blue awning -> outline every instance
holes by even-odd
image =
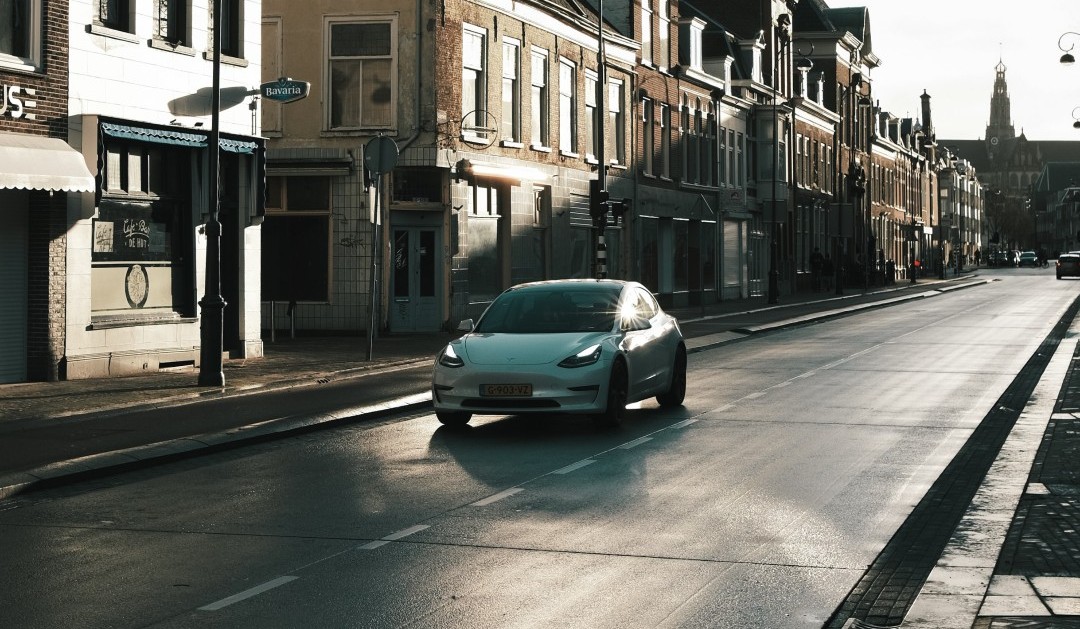
[[[203,148],[208,145],[208,138],[206,134],[123,125],[101,122],[101,129],[107,135],[118,138],[154,143]]]
[[[220,138],[219,143],[221,149],[229,152],[245,154],[254,154],[258,145],[254,142],[234,140],[224,138]]]

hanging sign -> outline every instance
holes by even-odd
[[[287,103],[296,101],[307,97],[310,92],[310,82],[294,80],[286,77],[282,77],[275,81],[264,83],[260,85],[260,91],[263,98],[280,103]]]

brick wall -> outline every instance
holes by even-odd
[[[55,380],[61,377],[58,366],[64,354],[67,270],[66,249],[66,194],[61,192],[32,191],[29,197],[27,373],[30,380]],[[0,84],[35,90],[36,107],[25,110],[33,113],[35,119],[0,116],[0,131],[46,136],[67,140],[68,88],[68,3],[61,0],[45,0],[44,5],[44,49],[41,73],[16,72],[0,69]]]

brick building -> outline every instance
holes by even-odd
[[[0,15],[0,382],[58,379],[65,349],[66,257],[67,210],[69,203],[77,203],[82,193],[94,190],[94,181],[82,157],[66,143],[68,104],[68,1],[48,0],[37,2],[4,3],[5,15]]]

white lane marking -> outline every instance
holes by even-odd
[[[691,418],[675,424],[668,427],[674,429],[681,429],[686,427],[692,424],[697,422],[699,420]]]
[[[358,550],[371,550],[387,544],[391,541],[395,541],[431,527],[427,525],[414,525],[414,526],[392,533],[378,540],[359,546]]]
[[[596,462],[591,459],[585,459],[585,460],[579,461],[563,468],[556,470],[550,473],[557,474],[566,474]]]
[[[470,506],[479,507],[486,506],[498,501],[516,494],[524,490],[520,487],[515,487],[503,491],[483,499],[470,504]]]
[[[618,446],[619,449],[631,449],[652,440],[652,437],[644,436],[630,442]]]
[[[197,609],[200,611],[216,611],[233,604],[262,593],[279,586],[297,579],[299,577],[291,576],[283,576],[244,591],[225,598]]]
[[[429,525],[416,525],[391,534],[384,537],[383,540],[391,541],[395,541],[429,528]]]
[[[760,398],[767,394],[763,391],[752,393],[741,399],[745,400],[750,400]]]

